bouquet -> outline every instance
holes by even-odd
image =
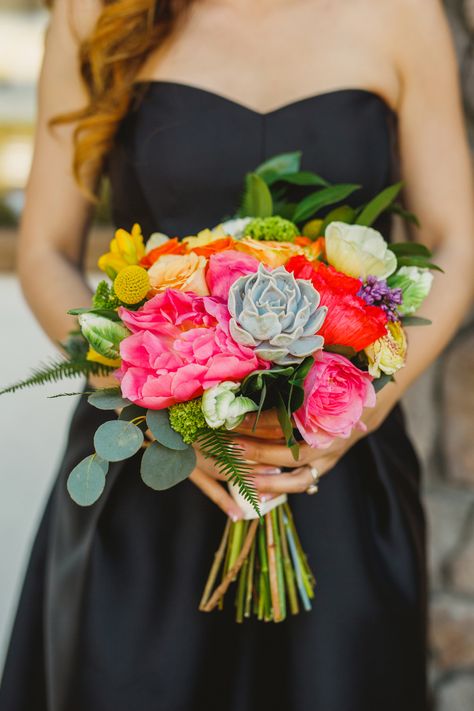
[[[430,290],[435,267],[425,246],[414,243],[390,244],[371,226],[384,210],[396,211],[412,222],[417,219],[395,202],[402,184],[393,185],[357,209],[343,203],[360,185],[331,185],[314,173],[301,170],[299,152],[274,157],[246,176],[241,211],[232,219],[180,241],[156,232],[145,242],[138,224],[129,232],[119,229],[97,266],[109,277],[98,284],[90,308],[69,311],[78,318],[78,327],[63,346],[67,356],[36,370],[31,377],[2,391],[7,393],[31,385],[81,375],[114,373],[118,386],[84,393],[92,406],[119,414],[96,429],[93,452],[74,468],[67,481],[68,493],[79,506],[92,506],[104,490],[109,463],[129,458],[141,451],[140,474],[144,483],[156,491],[166,490],[186,479],[196,466],[195,446],[215,462],[244,513],[244,520],[228,520],[205,586],[199,609],[209,611],[222,606],[225,593],[236,581],[236,621],[255,615],[259,620],[280,622],[288,614],[310,609],[315,585],[286,495],[261,503],[252,481],[252,467],[235,444],[232,431],[252,412],[256,428],[262,411],[275,407],[284,438],[296,461],[301,440],[316,448],[328,447],[336,437],[348,438],[354,428],[364,428],[361,418],[365,407],[375,406],[376,390],[391,380],[405,362],[407,350],[406,325],[428,323],[414,315]]]

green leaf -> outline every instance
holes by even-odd
[[[315,361],[314,356],[307,356],[302,362],[296,369],[293,374],[289,381],[290,383],[297,384],[304,381],[312,367]]]
[[[336,221],[351,224],[354,222],[355,217],[356,213],[355,209],[348,205],[342,205],[329,212],[324,219],[323,223],[321,227],[321,234],[323,234],[327,226],[332,222]]]
[[[148,410],[147,415],[147,424],[152,433],[161,444],[170,449],[183,451],[188,449],[188,445],[184,442],[182,436],[170,426],[168,410]]]
[[[399,243],[394,243],[390,244],[390,250],[394,252],[398,257],[407,256],[422,256],[430,258],[432,255],[431,251],[424,245],[420,243],[412,242],[403,242]]]
[[[157,442],[153,442],[145,451],[141,461],[141,465],[140,469],[141,477],[145,484],[156,491],[166,490],[185,480],[192,472],[196,465],[196,456],[193,448],[189,446],[184,450],[173,450],[166,447]]]
[[[243,457],[243,453],[235,444],[233,435],[225,429],[209,429],[198,437],[197,442],[203,455],[207,458],[213,459],[218,470],[232,483],[237,485],[240,493],[254,508],[260,517],[258,496],[252,478],[252,468]]]
[[[350,360],[355,357],[356,351],[352,347],[343,345],[333,344],[331,345],[325,345],[323,350],[330,352],[338,354],[344,356]]]
[[[308,171],[299,171],[301,172],[280,175],[278,180],[283,181],[290,184],[302,186],[314,186],[329,187],[330,183],[315,173]]]
[[[278,180],[281,175],[285,175],[297,173],[300,169],[301,155],[301,151],[296,152],[286,153],[275,156],[266,161],[256,168],[255,173],[269,184]]]
[[[290,392],[289,401],[289,409],[292,414],[301,407],[304,403],[305,397],[305,393],[304,388],[300,386],[295,384],[292,388]]]
[[[407,266],[415,266],[432,270],[438,271],[444,273],[444,270],[437,265],[429,261],[428,261],[426,257],[415,255],[407,256],[397,257],[398,267]]]
[[[120,388],[106,388],[97,390],[88,397],[88,403],[100,410],[114,410],[117,408],[121,408],[131,404],[130,401],[122,396]]]
[[[72,499],[80,506],[89,506],[95,503],[99,498],[104,490],[106,479],[105,475],[107,470],[105,468],[108,464],[94,455],[90,455],[81,461],[70,473],[67,482],[67,489]]]
[[[345,199],[351,194],[360,188],[360,185],[350,184],[341,184],[322,189],[313,193],[306,197],[298,204],[293,217],[294,221],[298,223],[306,220],[313,216],[316,212],[322,208]]]
[[[378,378],[374,379],[372,384],[373,384],[375,392],[379,392],[384,387],[391,382],[394,382],[394,379],[392,375],[383,374]]]
[[[424,326],[431,325],[432,321],[426,318],[415,316],[407,316],[402,318],[402,324],[404,327],[409,326]]]
[[[296,461],[299,457],[299,446],[294,437],[292,421],[286,406],[282,398],[280,393],[278,393],[277,400],[277,415],[282,430],[285,437],[286,443]]]
[[[134,404],[128,406],[123,408],[118,418],[120,420],[129,422],[134,421],[134,424],[140,428],[145,433],[147,428],[146,417],[146,409]],[[136,418],[143,418],[139,423],[135,422]]]
[[[418,227],[420,227],[420,222],[417,216],[413,213],[407,210],[399,203],[393,203],[389,208],[389,212],[397,214],[405,220],[405,221]]]
[[[119,420],[106,422],[99,426],[94,436],[94,445],[97,453],[104,459],[108,461],[120,461],[128,458],[134,455],[140,448],[144,440],[143,432],[135,425],[129,422]]]
[[[70,315],[79,316],[85,314],[92,314],[106,318],[110,320],[120,322],[121,320],[117,312],[118,311],[107,309],[85,308],[77,308],[66,311]]]
[[[275,204],[273,210],[274,214],[288,220],[293,221],[293,217],[297,204],[295,203],[280,203],[279,205]]]
[[[366,205],[358,216],[355,222],[356,224],[364,226],[371,226],[376,220],[382,212],[388,208],[398,195],[403,185],[403,182],[399,182],[383,190]]]
[[[273,211],[273,202],[270,190],[265,182],[260,176],[255,173],[249,173],[246,177],[246,185],[240,215],[242,217],[250,216],[251,217],[267,217],[272,215]]]

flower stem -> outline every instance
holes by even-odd
[[[253,589],[255,573],[256,540],[254,538],[250,552],[249,558],[249,562],[247,574],[247,578],[246,595],[244,617],[249,618],[251,614],[251,608],[253,593]]]
[[[282,620],[286,619],[286,608],[285,585],[284,575],[283,571],[282,550],[279,532],[277,510],[273,509],[270,513],[273,533],[273,537],[275,542],[276,564],[277,579],[279,594]]]
[[[273,618],[275,622],[279,622],[283,619],[282,614],[281,602],[280,598],[277,573],[276,548],[273,533],[272,519],[270,513],[265,514],[265,522],[267,538],[268,563],[269,567],[269,573],[271,597],[273,610]]]
[[[288,594],[290,609],[292,614],[294,615],[299,613],[299,606],[295,582],[295,575],[290,558],[285,530],[283,506],[277,507],[279,527],[281,545],[282,547],[283,565],[285,577],[286,587]]]
[[[231,519],[228,518],[220,544],[215,554],[213,564],[208,578],[205,587],[200,603],[199,608],[202,611],[210,595],[219,571],[224,555],[231,525]]]

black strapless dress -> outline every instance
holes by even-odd
[[[0,696],[0,711],[310,711],[423,711],[427,708],[425,676],[425,582],[424,521],[419,495],[419,465],[405,431],[400,409],[396,407],[379,430],[356,444],[322,482],[318,496],[292,496],[292,505],[302,539],[319,583],[313,610],[277,625],[250,621],[237,626],[230,599],[223,612],[206,615],[196,609],[208,570],[225,522],[224,515],[188,481],[166,492],[154,493],[140,481],[137,458],[111,466],[105,495],[92,509],[81,509],[68,498],[64,481],[73,466],[93,450],[92,437],[97,426],[109,416],[91,407],[82,397],[73,416],[66,453],[34,545],[10,645]],[[146,234],[158,230],[171,235],[189,235],[232,214],[239,200],[244,173],[275,153],[303,150],[303,168],[315,170],[331,181],[363,184],[356,201],[366,200],[397,178],[397,118],[381,97],[364,89],[334,90],[261,114],[205,90],[171,82],[145,84],[143,99],[124,121],[109,161],[116,224],[126,227],[139,220]]]

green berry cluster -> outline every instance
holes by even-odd
[[[293,242],[295,237],[300,233],[297,226],[292,222],[279,216],[272,216],[263,218],[255,218],[248,224],[245,230],[245,234],[257,240],[288,242]]]
[[[169,419],[171,427],[182,436],[185,443],[190,444],[195,442],[200,433],[209,429],[203,414],[201,404],[201,397],[188,402],[178,403],[169,408]]]

